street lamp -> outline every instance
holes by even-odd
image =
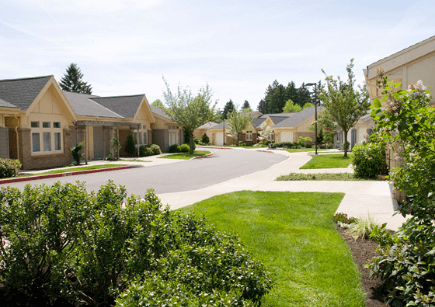
[[[317,148],[317,100],[315,97],[314,101],[315,109],[315,155],[318,155]],[[315,83],[308,83],[304,85],[307,86],[314,86],[314,93],[316,92],[317,88],[317,84]],[[312,98],[311,101],[313,101]],[[311,93],[310,96],[311,98]]]

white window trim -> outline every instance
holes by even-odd
[[[53,121],[31,121],[31,127],[32,125],[32,123],[38,123],[38,127],[32,127],[31,128],[31,151],[32,155],[56,154],[64,153],[63,152],[64,147],[63,142],[63,131],[61,122],[59,121],[51,122]],[[50,132],[50,142],[51,150],[44,150],[44,132]],[[39,151],[34,151],[33,140],[33,134],[39,134]],[[56,149],[55,134],[60,132],[60,149]],[[44,128],[42,124],[47,122],[49,122],[49,128]],[[59,123],[60,128],[53,128],[55,123]]]

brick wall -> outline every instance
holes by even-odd
[[[19,136],[20,160],[22,164],[22,169],[26,170],[35,169],[43,169],[66,166],[72,164],[71,143],[71,136],[70,129],[63,129],[63,153],[32,156],[32,150],[31,133],[30,129],[26,128],[18,128]]]

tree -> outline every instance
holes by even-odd
[[[151,105],[160,109],[163,110],[165,109],[165,107],[161,100],[157,99],[151,104]]]
[[[235,106],[232,100],[230,99],[226,104],[223,111],[222,115],[222,119],[225,120],[227,119],[229,113],[233,112],[235,110]]]
[[[60,80],[59,85],[61,89],[66,91],[87,94],[92,94],[92,86],[88,84],[82,80],[83,74],[80,69],[75,63],[71,63],[67,68],[66,72]]]
[[[266,121],[264,121],[260,126],[261,131],[259,132],[258,137],[258,138],[260,142],[264,142],[272,132],[272,130],[266,123]]]
[[[185,131],[190,135],[190,154],[192,154],[194,150],[193,138],[193,133],[195,129],[214,118],[215,114],[215,107],[217,102],[213,103],[211,99],[212,95],[212,92],[208,85],[200,89],[197,95],[195,97],[189,88],[182,88],[178,85],[177,92],[173,93],[170,89],[168,84],[165,79],[164,80],[166,87],[166,91],[163,92],[166,106],[165,113],[173,120],[182,126]]]
[[[285,113],[289,113],[298,112],[302,110],[302,107],[296,104],[290,99],[286,102],[286,103],[283,109],[284,114]]]
[[[318,115],[318,119],[317,122],[318,126],[317,128],[318,134],[317,136],[319,145],[323,143],[318,139],[322,138],[323,142],[324,143],[331,144],[333,143],[335,132],[337,130],[337,126],[329,113],[325,109],[321,111],[320,111]],[[310,128],[311,132],[315,130],[314,126],[314,122]]]
[[[243,132],[244,129],[245,131],[252,122],[252,117],[251,112],[247,111],[248,112],[237,112],[237,110],[232,110],[234,111],[229,114],[228,113],[227,123],[228,121],[229,136],[237,140],[237,146],[239,143],[239,134]]]
[[[257,108],[258,111],[264,114],[267,114],[268,112],[267,106],[265,101],[263,98],[259,103],[258,107]]]
[[[310,107],[314,107],[315,105],[309,102],[308,102],[304,104],[302,108],[302,110],[307,108]]]
[[[354,65],[353,60],[355,59],[351,59],[350,63],[346,68],[348,76],[347,82],[341,81],[340,76],[336,80],[331,76],[327,76],[324,70],[322,70],[326,77],[326,86],[319,89],[319,97],[322,101],[325,109],[331,117],[334,122],[343,130],[345,143],[344,153],[344,157],[347,157],[347,148],[348,150],[347,135],[348,131],[352,128],[363,115],[367,114],[367,111],[370,105],[368,92],[366,87],[359,87],[359,90],[354,89],[355,77],[352,71]]]
[[[246,100],[245,99],[242,109],[242,111],[246,109],[248,109],[252,110],[248,101]]]

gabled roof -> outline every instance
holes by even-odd
[[[224,121],[211,127],[208,129],[223,129],[224,127],[224,123],[226,128],[227,126],[228,128],[228,122]]]
[[[53,76],[43,76],[39,77],[29,78],[14,79],[4,80],[0,80],[0,99],[9,103],[22,110],[26,110],[32,103],[50,79]]]
[[[263,118],[261,115],[261,117],[253,119],[252,124],[253,127],[258,128],[260,127],[263,122],[268,118],[266,117],[267,118]]]
[[[11,104],[8,102],[1,99],[0,100],[0,107],[13,108],[18,108],[18,107],[12,104]]]
[[[171,120],[172,120],[163,110],[157,107],[150,105],[152,112],[155,114],[168,119]]]
[[[289,116],[285,119],[286,120],[281,121],[273,127],[293,127],[299,124],[309,118],[315,115],[315,107],[308,107],[299,112],[291,113],[287,113],[291,115]],[[323,107],[318,107],[317,109],[318,113],[324,109]]]
[[[217,123],[210,121],[197,128],[198,129],[207,129],[211,128],[216,125],[217,125]]]
[[[104,117],[115,118],[123,118],[122,116],[114,112],[90,99],[99,97],[95,95],[77,93],[73,92],[63,91],[69,102],[72,107],[77,115],[82,116]]]
[[[144,98],[144,94],[139,95],[125,96],[103,97],[94,97],[90,99],[118,114],[125,118],[134,118],[137,111],[141,103]]]

